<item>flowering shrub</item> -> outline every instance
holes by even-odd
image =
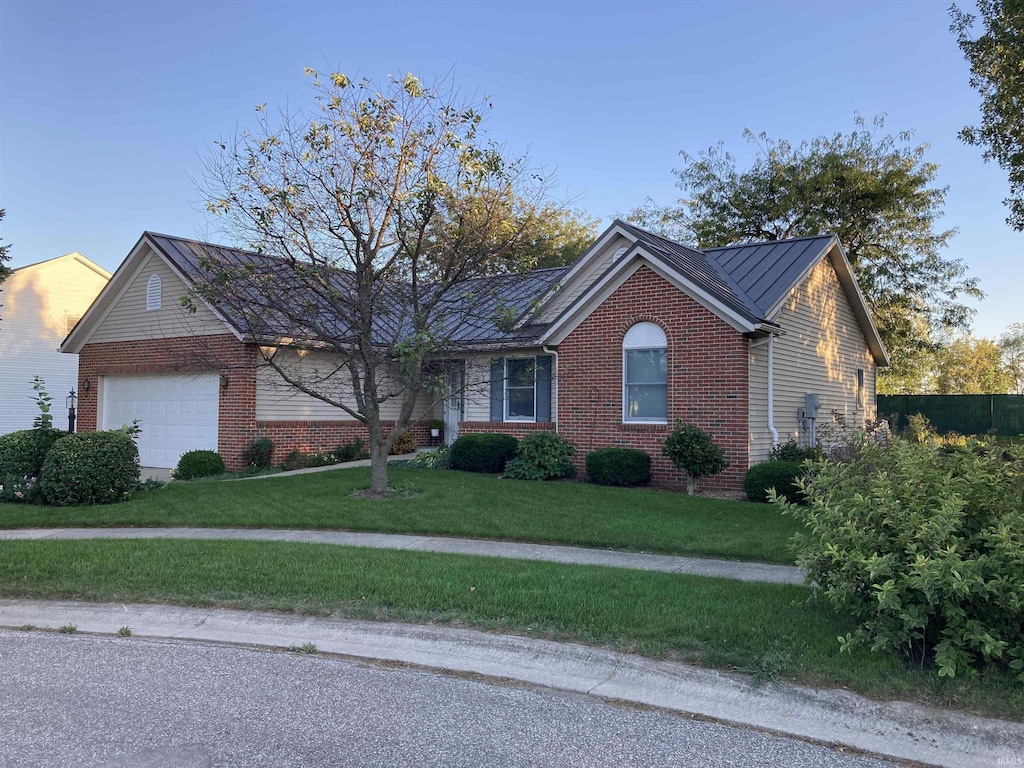
[[[794,537],[797,560],[824,599],[860,626],[840,641],[845,648],[861,642],[876,650],[895,650],[922,664],[934,664],[940,676],[973,674],[985,663],[1007,666],[1024,682],[1024,477],[1024,446],[992,447],[974,441],[963,448],[894,440],[888,445],[864,435],[843,463],[824,460],[806,464],[811,480],[798,480],[806,495],[806,507],[775,498],[782,510],[806,524],[806,532]]]
[[[42,503],[42,493],[35,476],[24,476],[20,478],[5,478],[0,484],[0,502],[17,503]]]

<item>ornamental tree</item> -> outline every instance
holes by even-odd
[[[724,449],[715,444],[711,436],[695,425],[685,424],[677,419],[675,430],[666,438],[661,452],[672,462],[675,467],[687,473],[687,491],[691,496],[695,492],[697,481],[702,477],[720,473],[728,467]]]
[[[449,83],[425,84],[412,74],[378,83],[353,80],[338,71],[325,77],[307,68],[315,100],[309,113],[270,115],[258,106],[256,128],[218,143],[207,159],[201,189],[224,234],[254,252],[246,264],[208,258],[196,288],[198,295],[241,321],[263,360],[290,387],[332,405],[366,426],[372,467],[371,494],[387,495],[387,451],[409,426],[422,396],[439,398],[445,373],[440,362],[458,351],[457,334],[493,321],[496,310],[493,278],[523,266],[518,254],[535,239],[536,210],[543,210],[546,183],[522,156],[515,156],[481,131],[489,100],[462,97]],[[380,414],[384,403],[396,406],[397,418],[385,420]],[[307,357],[317,365],[296,363]]]

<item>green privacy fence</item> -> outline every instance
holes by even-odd
[[[1024,395],[878,395],[877,400],[878,417],[891,419],[891,426],[900,429],[906,429],[908,416],[919,413],[926,416],[939,433],[956,432],[967,435],[980,435],[990,433],[1008,436],[1024,435]]]

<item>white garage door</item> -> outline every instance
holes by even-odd
[[[174,468],[182,453],[196,449],[217,450],[219,375],[213,374],[104,376],[102,380],[102,420],[104,429],[115,429],[138,418],[142,430],[138,442],[141,465],[147,467]]]

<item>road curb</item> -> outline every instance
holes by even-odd
[[[167,606],[0,600],[0,626],[56,629],[72,623],[82,632],[112,634],[127,625],[135,636],[289,648],[313,643],[319,651],[348,657],[409,664],[430,669],[476,674],[653,707],[827,744],[836,744],[889,758],[950,767],[1005,764],[1024,755],[1024,724],[973,716],[901,702],[878,703],[849,692],[767,684],[753,689],[747,678],[669,661],[663,661],[591,647],[462,629],[218,609],[202,609]]]

